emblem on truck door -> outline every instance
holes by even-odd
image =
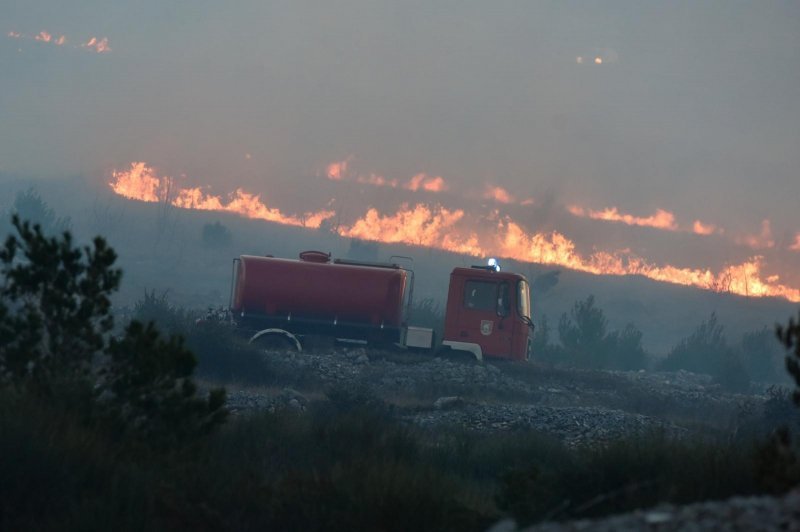
[[[487,336],[488,336],[492,333],[493,325],[493,321],[489,320],[481,320],[480,330],[482,335]]]

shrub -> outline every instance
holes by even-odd
[[[567,362],[583,367],[594,368],[629,370],[640,369],[646,365],[647,356],[642,346],[642,333],[630,323],[621,331],[607,332],[607,321],[603,311],[595,306],[594,296],[590,296],[584,301],[579,301],[575,303],[569,315],[562,314],[558,326],[558,333],[562,348],[558,354]]]
[[[146,325],[134,320],[127,328],[122,339],[112,339],[108,349],[110,361],[103,371],[103,389],[109,393],[100,403],[102,409],[108,416],[118,436],[146,441],[149,445],[167,447],[188,442],[209,432],[225,418],[227,412],[223,407],[226,393],[221,389],[211,390],[208,399],[196,397],[197,387],[190,378],[196,364],[195,356],[184,347],[183,339],[177,335],[163,340],[151,321]]]
[[[268,384],[275,380],[276,369],[268,360],[263,350],[247,343],[245,339],[236,334],[234,330],[228,323],[208,320],[191,326],[186,333],[186,345],[197,357],[197,374],[204,377],[229,382],[236,382],[246,384]]]
[[[800,316],[797,322],[791,319],[786,327],[778,325],[776,332],[779,339],[790,353],[785,359],[787,371],[793,379],[796,387],[793,393],[793,397],[796,404],[800,407]]]
[[[113,328],[113,318],[110,314],[110,295],[117,289],[122,271],[112,268],[117,254],[100,238],[96,238],[92,246],[80,250],[73,247],[71,235],[67,232],[60,238],[45,236],[40,225],[31,226],[14,215],[12,221],[20,237],[9,235],[0,254],[0,270],[6,282],[0,291],[0,376],[13,385],[34,386],[39,393],[51,393],[59,383],[87,384],[92,360],[106,345],[105,335]]]
[[[438,302],[432,298],[425,298],[415,301],[412,305],[409,319],[411,325],[419,326],[429,328],[434,330],[435,337],[434,339],[435,343],[441,342],[444,332],[444,312]]]
[[[724,327],[718,323],[716,314],[712,313],[708,320],[704,320],[691,335],[685,338],[674,347],[660,365],[660,369],[667,371],[674,371],[682,369],[696,373],[703,373],[711,375],[725,388],[732,391],[747,391],[749,387],[749,378],[739,357],[735,350],[729,347],[724,336]]]
[[[171,334],[175,334],[186,335],[190,329],[192,320],[187,312],[172,305],[168,299],[168,291],[163,292],[161,295],[157,295],[154,289],[150,291],[145,289],[144,296],[134,304],[133,313],[133,319],[144,323],[153,322],[161,328]]]
[[[22,220],[26,220],[33,224],[38,224],[41,228],[43,233],[48,234],[59,234],[70,229],[71,223],[69,217],[58,217],[55,213],[36,191],[34,187],[31,187],[24,192],[18,192],[13,205],[12,212]]]
[[[232,234],[229,229],[218,221],[217,221],[212,224],[205,224],[202,229],[202,241],[204,246],[211,248],[224,248],[230,246],[233,240]]]
[[[740,345],[742,361],[748,374],[755,380],[766,382],[777,382],[785,379],[784,366],[784,351],[780,343],[776,338],[774,331],[765,327],[760,330],[750,332],[743,335]]]
[[[224,390],[213,390],[206,399],[197,398],[196,388],[190,377],[195,364],[194,356],[185,349],[180,338],[161,339],[153,325],[133,321],[120,339],[109,338],[114,323],[110,310],[110,296],[118,287],[122,271],[112,268],[117,256],[101,237],[82,250],[73,247],[71,235],[66,231],[60,238],[43,236],[41,226],[23,222],[15,215],[12,222],[20,236],[9,236],[0,254],[0,268],[5,282],[0,293],[0,367],[4,384],[20,393],[30,393],[60,406],[76,403],[79,415],[88,420],[99,420],[113,427],[116,433],[141,435],[143,442],[158,443],[162,440],[186,442],[204,434],[224,419]]]

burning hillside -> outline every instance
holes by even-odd
[[[440,202],[420,201],[400,204],[393,212],[383,212],[365,205],[361,215],[331,227],[340,236],[387,243],[397,243],[434,248],[479,257],[494,255],[520,261],[558,266],[599,275],[640,275],[658,281],[753,297],[774,296],[800,303],[800,289],[782,283],[779,276],[765,273],[765,258],[759,254],[714,270],[706,267],[692,267],[655,263],[629,249],[593,249],[589,252],[581,250],[574,240],[557,230],[537,231],[526,227],[509,213],[499,211],[497,207],[511,204],[514,198],[509,192],[484,194],[493,190],[488,184],[481,195],[495,200],[490,208],[447,208]],[[113,172],[110,185],[114,193],[133,200],[167,203],[180,208],[231,212],[246,217],[306,228],[317,228],[338,214],[328,206],[310,212],[287,214],[277,207],[268,206],[259,195],[237,189],[226,197],[214,195],[201,188],[182,187],[175,178],[160,175],[144,162],[136,162],[125,170]],[[398,188],[423,194],[442,193],[448,188],[443,178],[420,173],[405,181],[391,180],[375,174],[365,177],[349,173],[347,161],[328,165],[325,175],[329,180]],[[672,232],[685,230],[676,221],[672,213],[662,210],[649,217],[637,217],[620,213],[617,209],[594,211],[573,206],[568,209],[574,216],[660,229]],[[718,228],[695,220],[685,231],[703,236],[720,233]],[[467,197],[458,199],[466,205]]]

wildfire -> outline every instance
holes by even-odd
[[[395,215],[381,215],[375,208],[370,208],[364,217],[358,220],[350,227],[341,227],[338,231],[341,236],[391,243],[400,243],[437,248],[455,252],[480,256],[485,254],[478,244],[478,237],[474,233],[462,238],[454,236],[456,224],[464,217],[464,210],[451,210],[438,206],[431,208],[420,203],[411,208],[404,203]]]
[[[708,224],[704,223],[699,220],[695,220],[692,229],[695,234],[707,236],[715,233],[719,230],[717,228],[714,224]]]
[[[475,256],[495,255],[520,261],[554,265],[598,275],[641,275],[653,280],[748,296],[776,296],[800,303],[800,289],[781,284],[779,276],[765,274],[763,256],[754,256],[740,263],[728,265],[716,272],[706,269],[654,264],[628,250],[581,252],[572,240],[558,231],[532,232],[510,218],[495,211],[479,220],[469,218],[464,210],[419,203],[414,205],[404,204],[393,214],[383,214],[374,208],[369,208],[364,215],[349,225],[340,225],[336,231],[344,237],[428,247]],[[266,206],[258,197],[239,188],[226,199],[210,194],[199,188],[181,188],[171,177],[160,177],[145,162],[135,162],[128,170],[113,172],[110,187],[120,196],[147,202],[164,202],[181,208],[233,212],[246,217],[317,229],[323,221],[335,215],[330,209],[298,216],[285,215],[279,209]],[[638,218],[622,214],[614,209],[607,209],[604,216],[633,225],[650,225],[671,230],[676,226],[672,213],[660,210],[649,218]],[[710,227],[696,220],[694,232],[708,231]],[[345,175],[346,166],[329,171],[327,175]],[[800,252],[800,233],[791,248]],[[477,232],[473,229],[478,221],[485,231]],[[418,185],[424,189],[425,179],[420,179]],[[630,223],[634,220],[647,223]]]
[[[443,177],[439,176],[431,176],[425,173],[419,173],[410,178],[407,182],[402,183],[396,179],[387,178],[379,174],[371,173],[366,175],[351,173],[349,168],[352,157],[344,160],[331,163],[326,166],[325,175],[329,180],[336,181],[354,181],[361,184],[384,187],[395,188],[401,187],[408,190],[415,191],[421,190],[429,192],[442,192],[448,190],[449,187]]]
[[[329,164],[326,168],[326,175],[328,179],[337,181],[342,180],[347,172],[348,167],[349,163],[348,160],[342,160],[344,161],[334,162]]]
[[[673,213],[662,209],[657,209],[656,213],[648,217],[639,217],[628,214],[620,213],[616,207],[607,208],[601,211],[591,210],[586,210],[579,206],[572,205],[567,207],[568,211],[572,214],[579,217],[587,217],[593,219],[624,223],[628,225],[649,227],[671,231],[678,231],[679,229]]]
[[[27,40],[31,39],[38,42],[62,46],[66,44],[68,40],[64,34],[57,37],[53,34],[45,30],[43,30],[33,36],[23,34],[15,31],[10,31],[6,34],[9,38]],[[95,37],[92,37],[82,44],[73,46],[75,48],[81,48],[101,53],[106,53],[111,51],[109,44],[108,38],[104,37],[99,39]]]
[[[789,250],[794,251],[800,252],[800,232],[798,232],[795,236],[794,244],[793,242],[789,247]]]
[[[153,169],[142,162],[133,162],[129,170],[113,172],[110,186],[115,193],[127,198],[147,202],[163,202],[180,208],[232,212],[245,217],[275,222],[282,224],[312,228],[318,228],[323,221],[335,215],[334,211],[326,210],[306,213],[300,216],[286,216],[278,208],[270,208],[261,201],[260,196],[238,189],[225,201],[218,196],[208,194],[199,188],[183,188],[176,186],[175,180],[168,176],[158,177]]]
[[[761,222],[761,230],[759,234],[744,235],[735,239],[736,243],[738,244],[747,246],[753,249],[767,249],[772,248],[776,245],[772,235],[771,222],[767,219],[766,219]]]
[[[96,37],[92,37],[86,42],[80,46],[87,49],[92,50],[98,53],[107,53],[111,51],[107,38],[105,37],[98,39]]]
[[[441,192],[447,190],[448,187],[444,179],[440,176],[429,176],[424,173],[419,173],[411,178],[403,187],[409,190],[416,191],[420,189],[431,192]]]
[[[499,203],[508,204],[513,203],[515,199],[507,190],[499,186],[495,186],[486,184],[483,196],[484,198],[493,200]]]

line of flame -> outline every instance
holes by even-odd
[[[62,46],[66,44],[68,40],[64,34],[57,37],[47,31],[43,30],[36,35],[30,36],[14,31],[8,31],[7,37],[15,39],[32,39],[38,42]],[[85,42],[79,45],[74,45],[74,48],[81,48],[99,53],[107,53],[112,51],[107,37],[98,38],[92,37]]]
[[[754,297],[773,296],[800,303],[800,289],[781,284],[778,276],[762,276],[763,256],[754,256],[739,264],[728,265],[716,274],[708,269],[683,268],[670,265],[656,265],[626,250],[612,252],[598,251],[585,255],[578,251],[574,242],[558,231],[530,233],[510,218],[493,215],[486,219],[494,222],[494,230],[479,234],[466,228],[465,212],[460,209],[448,209],[440,205],[403,204],[394,214],[382,214],[372,207],[350,226],[340,226],[335,231],[344,237],[428,247],[480,257],[491,255],[527,262],[549,264],[598,275],[641,275],[653,280]],[[318,228],[323,221],[336,215],[333,211],[325,210],[301,216],[285,216],[279,209],[266,207],[257,196],[238,189],[225,201],[198,188],[179,188],[171,178],[157,176],[151,167],[142,162],[136,162],[127,171],[113,172],[110,186],[116,193],[128,198],[149,202],[165,202],[183,208],[233,212],[245,216],[289,225]]]
[[[167,176],[159,177],[152,168],[143,162],[133,162],[129,170],[113,172],[110,186],[115,193],[127,198],[147,202],[164,202],[180,208],[232,212],[248,218],[259,219],[289,225],[312,228],[319,228],[323,221],[334,216],[336,212],[328,210],[306,213],[300,216],[286,216],[278,208],[270,208],[261,201],[260,196],[238,189],[225,201],[218,196],[211,195],[198,188],[180,188],[175,184],[175,180]]]
[[[499,221],[494,234],[481,238],[474,232],[463,235],[457,226],[465,214],[462,210],[451,211],[440,206],[430,207],[418,203],[413,207],[404,204],[394,215],[382,215],[370,208],[366,215],[349,227],[340,228],[338,232],[343,236],[383,242],[425,246],[476,256],[494,255],[524,262],[556,265],[579,271],[600,275],[640,275],[658,281],[753,297],[776,296],[800,303],[800,290],[779,283],[779,276],[762,277],[763,256],[755,256],[739,264],[730,265],[715,273],[708,269],[682,268],[670,265],[658,266],[628,251],[607,252],[598,251],[586,256],[578,251],[573,241],[557,231],[546,233],[528,233],[520,225],[508,218]]]
[[[574,205],[566,207],[570,213],[579,217],[586,217],[597,220],[601,220],[613,222],[620,222],[628,225],[649,227],[671,231],[679,231],[674,214],[663,209],[657,209],[655,214],[647,217],[640,217],[628,214],[622,213],[615,207],[606,208],[600,211],[587,209]]]

